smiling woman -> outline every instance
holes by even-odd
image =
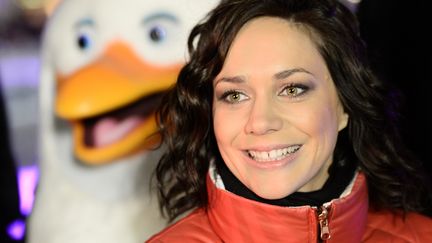
[[[205,21],[195,27],[189,39],[191,60],[182,70],[175,86],[163,99],[157,114],[167,151],[159,162],[156,173],[161,207],[171,220],[192,209],[190,214],[152,238],[148,242],[172,242],[180,239],[189,242],[385,242],[389,241],[428,242],[432,240],[432,221],[418,213],[422,211],[421,193],[427,193],[418,165],[401,143],[397,131],[394,108],[386,85],[371,73],[358,32],[356,20],[349,10],[337,1],[329,0],[226,0],[212,11]]]
[[[296,191],[311,191],[320,189],[327,178],[327,171],[332,161],[332,155],[338,132],[346,126],[348,117],[344,112],[328,70],[323,59],[309,37],[297,26],[279,18],[263,18],[253,19],[242,28],[232,43],[223,67],[214,82],[213,118],[216,141],[223,159],[230,170],[245,186],[263,198],[276,199],[284,197]],[[230,125],[225,124],[227,118],[237,121]]]

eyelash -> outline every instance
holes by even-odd
[[[231,95],[236,95],[234,94],[239,95],[245,96],[247,97],[244,93],[231,89],[233,90],[228,90],[223,93],[223,94],[219,96],[218,100],[220,100],[227,103],[232,104],[234,104],[240,102],[242,101],[231,101],[227,98]]]
[[[285,92],[289,89],[296,89],[297,91],[297,94],[294,95],[290,94],[287,93],[285,96],[289,96],[293,98],[295,98],[303,95],[311,88],[307,86],[302,84],[291,83],[284,87],[280,93],[279,91],[279,95],[280,95],[284,92]],[[299,89],[302,91],[298,91]]]
[[[282,96],[290,96],[291,98],[295,98],[303,95],[311,88],[305,85],[292,83],[287,85],[279,92],[279,95],[283,95],[281,94],[289,89],[296,89],[298,94],[292,95],[287,93]],[[229,104],[233,104],[238,103],[244,100],[245,98],[243,98],[239,101],[235,101],[229,100],[230,95],[236,95],[245,96],[246,98],[247,100],[248,96],[241,92],[234,89],[233,89],[223,92],[223,94],[218,97],[218,100],[225,102]]]

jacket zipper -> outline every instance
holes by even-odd
[[[322,241],[326,241],[330,239],[331,237],[331,232],[330,232],[328,219],[330,208],[330,203],[326,203],[318,208],[317,211],[317,216],[319,224],[320,234],[320,238]]]

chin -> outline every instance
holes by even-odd
[[[283,189],[285,190],[275,190],[274,187],[269,186],[268,190],[251,190],[260,197],[265,199],[272,200],[280,199],[285,197],[293,193],[294,192],[293,188],[292,190]]]

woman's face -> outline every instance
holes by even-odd
[[[324,61],[310,37],[306,32],[293,24],[278,18],[262,17],[251,21],[244,26],[233,41],[222,69],[213,82],[214,90],[213,108],[214,130],[219,150],[226,165],[240,181],[259,196],[269,199],[276,199],[284,197],[296,191],[313,191],[321,188],[328,176],[327,169],[331,163],[338,132],[346,126],[348,117],[344,112],[331,77]]]

